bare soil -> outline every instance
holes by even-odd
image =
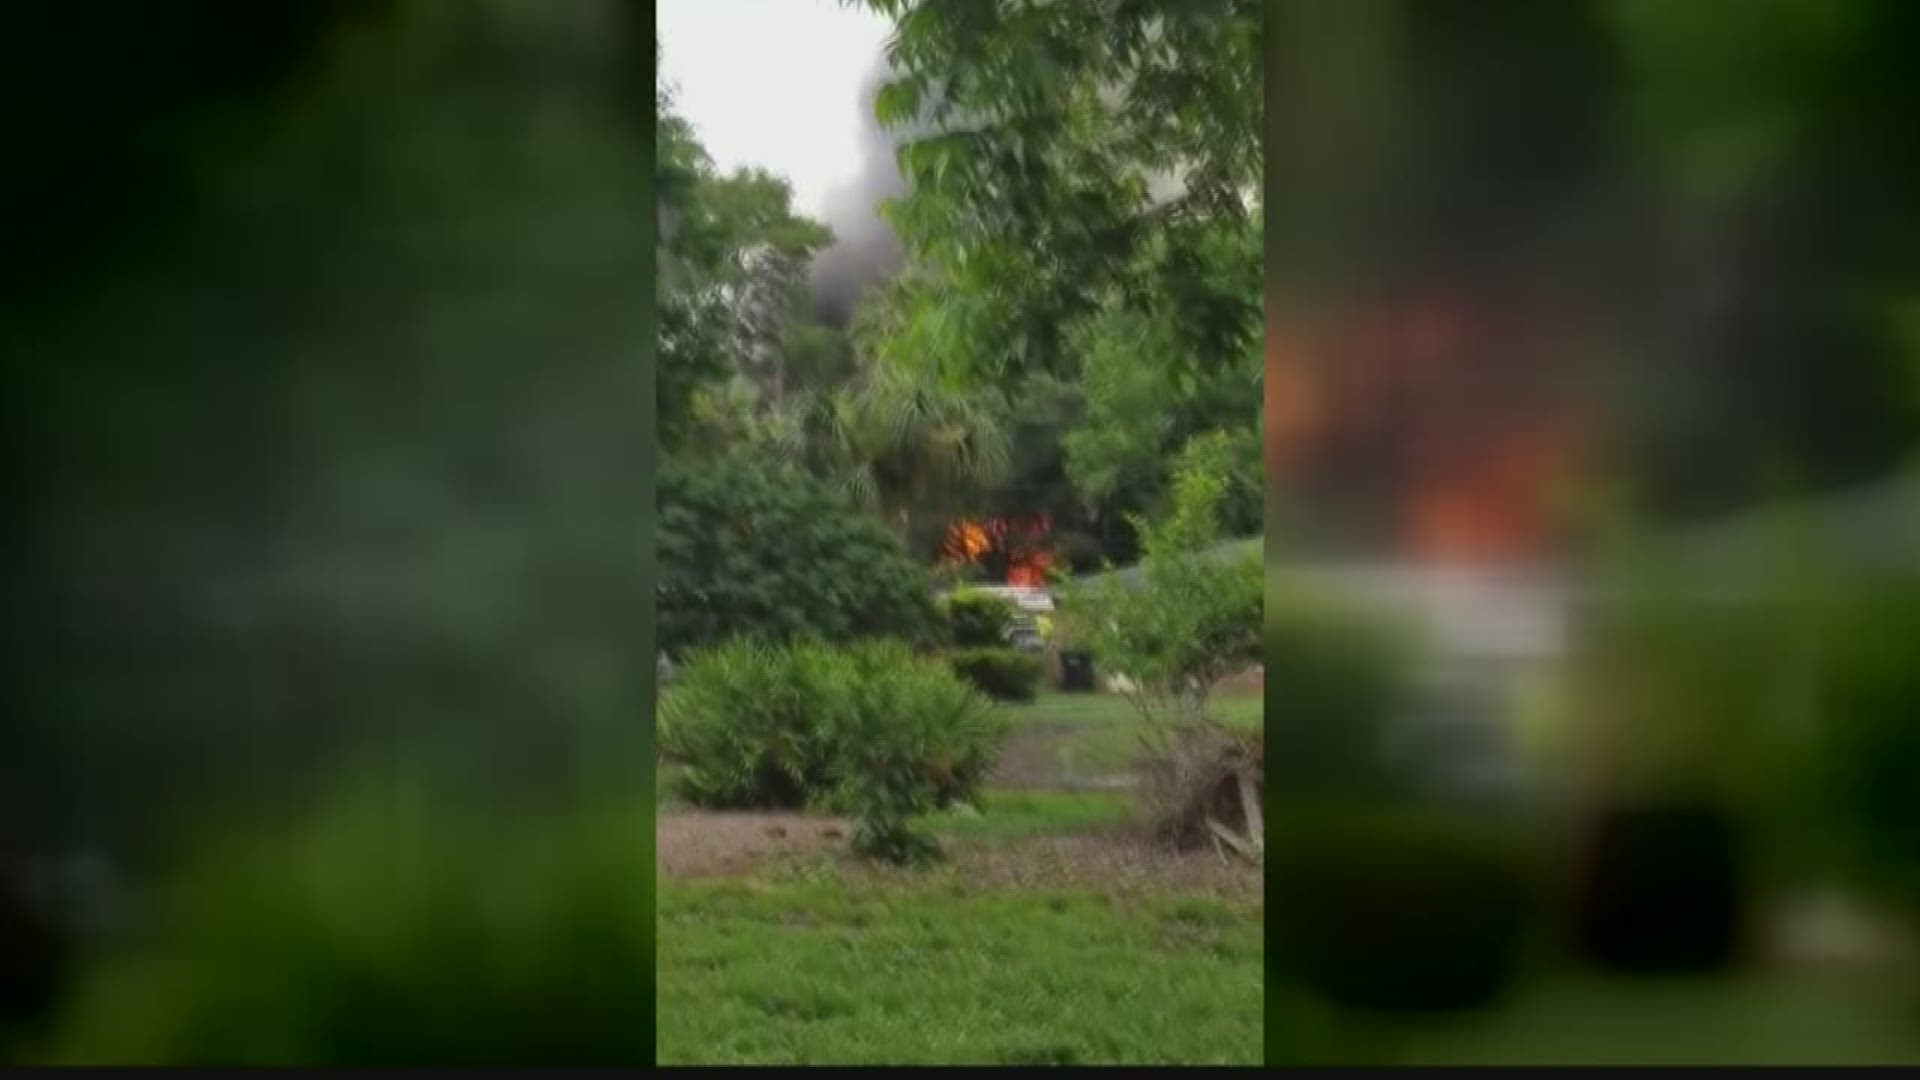
[[[750,873],[766,860],[844,849],[851,827],[841,819],[790,812],[676,810],[659,812],[656,821],[657,867],[661,876],[678,877],[731,876]]]
[[[1097,833],[1029,839],[1013,843],[986,843],[960,847],[953,854],[958,875],[974,887],[1010,890],[1072,889],[1094,891],[1116,896],[1175,893],[1216,895],[1249,902],[1262,897],[1263,879],[1260,868],[1236,859],[1230,860],[1211,850],[1173,852],[1122,829]]]
[[[1007,842],[950,842],[950,879],[971,890],[1087,890],[1118,897],[1174,893],[1215,895],[1247,903],[1260,899],[1263,881],[1259,868],[1209,851],[1173,852],[1153,844],[1124,828],[1091,833]],[[880,881],[901,878],[925,881],[925,871],[888,869],[854,860],[847,849],[848,824],[840,819],[783,812],[675,811],[657,817],[658,868],[662,876],[679,878],[744,877],[784,864],[824,863],[834,874]]]
[[[1217,692],[1224,695],[1261,695],[1264,691],[1264,665],[1256,664],[1222,681],[1217,688]]]

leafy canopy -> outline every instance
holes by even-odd
[[[701,414],[700,397],[735,377],[780,391],[789,368],[833,367],[837,346],[807,322],[805,271],[812,257],[833,242],[830,229],[793,212],[791,187],[784,180],[757,169],[721,175],[683,117],[675,113],[671,88],[656,86],[656,186],[660,224],[656,248],[658,294],[657,403],[661,444],[671,452],[682,449]]]
[[[704,463],[671,463],[663,469],[659,484],[659,577],[657,614],[661,647],[673,657],[742,633],[776,641],[810,637],[830,642],[890,636],[916,642],[933,641],[938,626],[929,578],[881,523],[851,506],[837,490],[793,467],[745,456]]]
[[[1188,345],[1175,362],[1203,364],[1234,353],[1259,332],[1259,299],[1238,286],[1222,290],[1204,271],[1203,250],[1223,224],[1245,223],[1254,214],[1260,178],[1260,5],[1246,0],[1030,2],[1006,0],[857,0],[895,22],[887,56],[897,76],[876,97],[881,123],[917,132],[898,154],[909,192],[886,209],[915,266],[887,297],[890,349],[901,359],[1006,381],[1029,371],[1071,372],[1063,331],[1113,298],[1133,305],[1170,297]]]
[[[1197,439],[1184,456],[1175,477],[1172,510],[1158,521],[1137,521],[1146,549],[1140,582],[1130,584],[1113,575],[1082,588],[1068,599],[1067,608],[1074,639],[1092,650],[1103,666],[1125,676],[1133,685],[1129,701],[1158,729],[1204,721],[1214,687],[1223,679],[1260,659],[1263,570],[1258,551],[1223,560],[1212,550],[1221,537],[1218,512],[1231,482],[1224,469],[1224,436]]]

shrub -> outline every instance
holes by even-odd
[[[1832,833],[1842,838],[1845,861],[1867,888],[1920,917],[1920,779],[1920,672],[1913,663],[1914,642],[1920,641],[1920,590],[1912,583],[1887,583],[1851,604],[1819,678],[1817,698],[1822,724],[1820,791]]]
[[[673,659],[746,633],[774,642],[811,638],[839,644],[870,637],[896,637],[919,644],[933,644],[939,633],[929,574],[913,561],[897,538],[878,521],[854,508],[835,488],[796,470],[730,460],[664,468],[658,484],[659,532],[657,617],[661,645]]]
[[[999,701],[1030,701],[1034,699],[1044,674],[1044,663],[1039,657],[1004,648],[959,649],[949,655],[949,662],[957,674],[982,692]]]
[[[590,815],[508,827],[453,813],[416,793],[383,785],[344,798],[302,828],[233,841],[196,864],[163,899],[151,944],[141,952],[108,956],[87,977],[53,1056],[62,1062],[161,1065],[270,1065],[643,1064],[652,1057],[651,836],[645,816]]]
[[[1533,899],[1532,875],[1522,847],[1489,824],[1399,811],[1323,812],[1295,815],[1269,829],[1270,877],[1280,895],[1273,920],[1282,966],[1312,991],[1338,1006],[1388,1010],[1450,1010],[1492,1001],[1510,981],[1524,939]]]
[[[1104,668],[1127,679],[1126,697],[1143,719],[1142,807],[1159,836],[1177,844],[1190,841],[1196,829],[1208,829],[1209,812],[1229,785],[1236,795],[1248,764],[1229,742],[1221,747],[1207,710],[1216,685],[1260,659],[1263,572],[1258,551],[1223,559],[1214,549],[1220,539],[1220,508],[1230,486],[1227,440],[1204,435],[1188,448],[1175,472],[1171,511],[1159,521],[1134,520],[1145,551],[1135,579],[1109,574],[1100,585],[1075,589],[1067,597],[1065,634],[1077,647],[1089,650]]]
[[[1583,681],[1582,701],[1607,735],[1604,764],[1617,784],[1645,792],[1689,792],[1748,818],[1765,813],[1785,788],[1794,754],[1786,710],[1799,696],[1785,680],[1803,668],[1796,654],[1796,626],[1777,598],[1757,596],[1735,606],[1691,597],[1672,586],[1657,588],[1628,584],[1589,619],[1576,673]]]
[[[14,1063],[17,1045],[39,1035],[54,1010],[70,970],[71,942],[68,934],[28,892],[21,866],[10,859],[0,861],[0,955],[6,958],[0,965],[0,1066]]]
[[[674,780],[679,796],[702,807],[796,809],[807,805],[829,789],[840,724],[838,710],[846,708],[854,675],[844,657],[817,643],[779,646],[741,637],[691,655],[673,685],[660,696],[658,732],[663,755],[681,767]]]
[[[659,733],[664,754],[678,766],[677,793],[695,805],[718,808],[797,808],[828,802],[847,808],[916,804],[922,795],[935,807],[972,798],[994,762],[1006,721],[940,660],[919,656],[903,643],[878,641],[838,648],[810,641],[774,646],[741,639],[695,654],[661,700]]]
[[[1782,563],[1737,591],[1699,587],[1685,564],[1641,557],[1615,567],[1604,581],[1605,602],[1589,610],[1575,664],[1579,734],[1594,740],[1579,750],[1606,792],[1589,814],[1574,868],[1575,943],[1589,963],[1624,971],[1715,971],[1738,962],[1747,913],[1745,896],[1756,883],[1783,872],[1799,877],[1825,860],[1825,823],[1807,785],[1813,760],[1805,689],[1827,614],[1818,581]]]
[[[958,649],[967,650],[997,649],[1005,646],[1005,632],[1016,611],[1015,605],[1006,599],[977,591],[961,590],[947,596],[942,603],[950,645]]]
[[[1394,784],[1385,755],[1387,730],[1410,699],[1413,643],[1404,629],[1384,616],[1316,592],[1288,586],[1278,589],[1265,611],[1266,724],[1274,746],[1274,777],[1278,793],[1287,796],[1380,794]]]
[[[1077,646],[1091,651],[1105,669],[1123,676],[1133,685],[1128,698],[1150,724],[1161,727],[1204,721],[1213,689],[1223,679],[1260,660],[1263,567],[1258,551],[1223,560],[1211,550],[1220,538],[1218,509],[1228,484],[1201,455],[1175,476],[1173,510],[1160,522],[1135,521],[1146,551],[1134,581],[1116,573],[1068,595],[1066,631]]]
[[[1742,918],[1735,825],[1724,809],[1705,801],[1670,797],[1611,808],[1598,815],[1579,891],[1578,941],[1586,958],[1606,968],[1639,972],[1713,971],[1726,967],[1736,957]]]
[[[838,801],[858,819],[853,844],[860,853],[891,862],[917,862],[939,854],[934,840],[913,826],[915,816],[972,795],[992,763],[1005,729],[1005,719],[969,686],[937,663],[918,658],[896,645],[873,645],[858,657],[864,676],[854,685],[851,706],[846,711],[837,769]]]

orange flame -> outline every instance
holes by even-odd
[[[1551,542],[1553,529],[1549,502],[1552,486],[1565,471],[1571,439],[1566,430],[1543,424],[1536,428],[1505,431],[1489,439],[1490,445],[1461,466],[1417,485],[1401,511],[1404,533],[1415,554],[1437,560],[1500,561],[1522,558],[1543,549]]]
[[[1585,429],[1575,405],[1540,381],[1538,364],[1551,357],[1564,323],[1550,310],[1514,297],[1494,306],[1470,304],[1443,291],[1400,298],[1381,306],[1320,313],[1317,333],[1283,332],[1270,313],[1266,357],[1266,436],[1269,477],[1275,480],[1299,470],[1311,485],[1350,474],[1385,483],[1399,544],[1416,558],[1504,562],[1542,553],[1556,541],[1555,486],[1578,475]]]
[[[1049,545],[1050,521],[1045,514],[1036,518],[1016,523],[1004,518],[989,519],[985,521],[959,520],[950,525],[942,550],[943,558],[951,565],[981,564],[997,557],[1005,561],[1005,582],[1012,586],[1043,587],[1056,557]]]

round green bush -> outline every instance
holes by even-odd
[[[1914,664],[1915,644],[1920,641],[1920,587],[1911,582],[1889,583],[1856,599],[1820,674],[1817,697],[1822,721],[1818,790],[1824,799],[1827,830],[1839,840],[1844,862],[1867,889],[1900,907],[1920,922],[1920,668]]]
[[[872,641],[841,647],[806,641],[780,645],[738,639],[695,653],[661,699],[658,730],[663,752],[679,767],[677,793],[696,805],[715,808],[792,808],[859,801],[857,787],[866,781],[882,755],[889,775],[873,783],[906,785],[894,771],[925,787],[934,806],[972,798],[994,762],[1006,725],[990,704],[938,659],[921,656],[900,642]]]
[[[1006,631],[1017,610],[1012,602],[994,595],[972,590],[959,590],[943,598],[940,607],[945,618],[949,643],[955,648],[964,650],[995,649],[1005,646]]]
[[[833,487],[800,471],[744,461],[722,460],[664,467],[656,487],[659,508],[657,618],[660,645],[676,662],[691,652],[745,634],[776,642],[806,638],[843,643],[871,637],[892,637],[932,645],[941,634],[929,575],[879,521],[855,508]]]
[[[730,809],[798,809],[815,801],[831,787],[833,761],[843,726],[840,714],[850,703],[855,676],[849,659],[825,646],[811,643],[776,645],[748,638],[737,638],[692,654],[659,700],[657,732],[663,755],[681,767],[674,780],[678,794],[696,806]]]
[[[1264,609],[1264,677],[1267,690],[1266,729],[1273,752],[1267,781],[1285,797],[1365,797],[1393,793],[1400,783],[1386,756],[1388,727],[1412,700],[1413,643],[1406,628],[1387,617],[1331,597],[1290,585],[1273,591]]]
[[[416,791],[379,784],[352,793],[300,828],[233,840],[187,872],[163,898],[144,948],[104,957],[87,973],[52,1054],[59,1063],[169,1065],[641,1065],[652,1060],[653,986],[651,896],[652,833],[645,813],[578,814],[536,822],[478,821]]]
[[[982,692],[998,701],[1025,702],[1035,698],[1044,675],[1044,663],[1039,657],[1005,648],[959,649],[949,654],[948,661],[957,674]]]
[[[939,663],[917,657],[896,644],[878,643],[863,648],[856,661],[864,670],[856,685],[854,705],[846,711],[836,766],[836,802],[857,816],[853,845],[861,853],[892,862],[917,862],[938,854],[937,844],[913,824],[917,815],[973,796],[993,763],[1006,731],[1005,716]]]
[[[1306,812],[1269,825],[1269,876],[1279,897],[1270,920],[1282,967],[1314,994],[1343,1007],[1376,1010],[1448,1010],[1478,1006],[1495,998],[1511,979],[1532,910],[1533,878],[1522,848],[1507,833],[1479,821],[1438,818],[1410,811]]]

